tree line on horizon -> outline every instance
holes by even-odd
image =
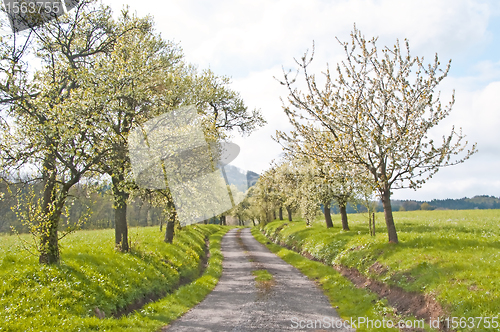
[[[61,215],[60,224],[64,226],[77,227],[84,230],[107,229],[115,227],[115,222],[113,204],[113,193],[109,184],[93,183],[95,187],[91,188],[87,185],[75,185],[70,192],[70,196],[66,202],[69,208],[66,214]],[[14,231],[18,233],[30,233],[29,228],[19,216],[19,211],[26,210],[27,206],[20,204],[30,192],[43,192],[43,183],[25,183],[11,184],[10,188],[4,183],[0,182],[0,216],[0,233],[14,234]],[[161,232],[166,224],[164,207],[157,205],[152,197],[137,191],[127,202],[127,226],[136,227],[158,226]],[[235,168],[230,166],[226,166],[226,174],[230,181],[239,187],[240,191],[247,186],[253,187],[259,176],[256,172],[248,171],[245,183],[239,183],[234,173],[239,171]],[[222,224],[226,215],[230,215],[236,210],[234,209],[219,216],[202,222]]]
[[[98,190],[87,191],[84,187],[80,188],[76,186],[73,191],[68,215],[62,216],[61,225],[78,225],[83,216],[91,209],[90,213],[85,222],[80,224],[79,228],[86,230],[107,229],[114,228],[114,214],[112,193],[109,186],[105,186]],[[435,199],[426,201],[410,200],[391,200],[395,211],[442,210],[500,209],[500,198],[486,195],[478,195],[471,198],[451,199]],[[162,208],[151,204],[149,201],[139,195],[132,198],[128,203],[127,214],[128,226],[133,227],[157,226],[161,232],[165,222]],[[0,202],[0,233],[13,234],[14,229],[20,233],[27,233],[30,231],[17,216],[15,210],[18,201],[16,197],[9,192],[4,184],[0,184],[0,194],[4,197]],[[243,204],[232,211],[229,211],[226,215],[233,215],[246,223],[252,219],[259,219],[258,213],[253,215],[247,210],[251,207],[247,199]],[[367,213],[368,211],[365,205],[359,203],[347,202],[346,207],[346,214]],[[288,219],[287,211],[279,208],[271,214],[273,219]],[[383,212],[382,202],[378,201],[373,204],[374,212]],[[341,214],[338,204],[331,204],[330,209],[331,214]],[[219,224],[223,222],[221,218],[217,218],[208,222]],[[324,206],[320,204],[320,209],[324,214]],[[298,209],[292,209],[290,213],[297,213]],[[251,188],[250,197],[254,194]],[[257,174],[253,173],[256,178]]]
[[[405,211],[428,210],[461,210],[484,209],[500,209],[500,198],[494,196],[484,195],[477,195],[471,198],[465,197],[458,199],[435,199],[423,201],[417,200],[401,200],[395,199],[391,201],[394,208],[394,211]],[[354,204],[348,203],[347,208],[347,213],[366,213],[367,211],[366,207],[361,204]],[[381,201],[378,201],[375,207],[375,212],[383,212],[383,206]],[[340,212],[338,206],[332,206],[331,209],[332,213],[338,214]]]

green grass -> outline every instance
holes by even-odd
[[[220,248],[220,241],[229,228],[225,228],[220,231],[210,236],[210,257],[208,261],[208,266],[203,275],[195,281],[178,289],[172,294],[156,302],[147,305],[141,310],[119,320],[113,319],[109,319],[99,320],[95,318],[90,318],[86,324],[84,330],[109,331],[119,332],[124,330],[129,331],[156,331],[161,327],[168,324],[182,315],[195,305],[203,300],[213,289],[216,285],[222,273],[222,262],[223,258]]]
[[[258,297],[260,298],[264,297],[269,294],[271,290],[274,286],[275,285],[275,281],[273,275],[266,270],[264,269],[260,269],[252,271],[252,275],[256,276],[255,277],[255,285],[259,293]]]
[[[257,282],[269,281],[273,280],[273,276],[267,270],[263,269],[258,269],[260,270],[256,270],[252,271],[252,275],[254,275]]]
[[[163,234],[156,228],[139,228],[129,229],[132,252],[124,254],[114,251],[114,230],[88,231],[79,231],[62,240],[61,264],[54,266],[39,265],[36,257],[18,248],[16,236],[0,236],[0,331],[71,331],[108,330],[152,331],[176,317],[203,298],[216,283],[221,270],[220,238],[229,228],[223,228],[213,225],[188,226],[175,237],[173,244],[163,243]],[[101,320],[96,317],[94,311],[97,306],[108,317],[119,309],[149,293],[172,292],[181,278],[193,279],[199,276],[200,258],[204,253],[205,237],[215,233],[210,239],[211,255],[205,274],[193,283],[182,287],[162,300],[146,306],[142,311],[119,319],[109,318]]]
[[[334,216],[334,228],[326,229],[322,220],[318,221],[311,227],[307,228],[304,222],[292,222],[285,226],[283,221],[275,221],[265,227],[266,235],[283,242],[301,252],[306,251],[326,264],[340,264],[357,269],[365,275],[388,284],[398,286],[408,291],[429,294],[436,298],[448,312],[450,317],[492,317],[500,315],[500,210],[475,210],[457,211],[448,210],[444,211],[427,211],[395,212],[394,217],[400,242],[398,245],[388,243],[386,230],[382,212],[376,215],[377,225],[377,237],[369,237],[367,216],[361,214],[349,215],[350,232],[341,231],[340,216]],[[382,266],[382,274],[370,269],[376,261]],[[495,331],[499,329],[469,329],[465,328],[458,331]]]

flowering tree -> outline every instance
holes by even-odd
[[[297,139],[317,145],[317,152],[335,162],[362,168],[366,170],[383,203],[387,228],[390,242],[398,243],[398,239],[391,208],[391,190],[402,188],[419,188],[442,167],[462,163],[477,151],[475,144],[469,147],[461,131],[454,128],[437,143],[429,137],[429,130],[450,114],[454,101],[454,94],[449,104],[442,106],[439,95],[433,94],[436,87],[448,74],[450,63],[442,70],[437,55],[432,64],[425,65],[422,57],[410,57],[409,42],[405,42],[406,50],[402,50],[398,42],[391,48],[385,48],[380,52],[376,46],[376,38],[368,40],[354,27],[350,42],[341,43],[345,52],[346,60],[337,65],[335,77],[328,69],[324,72],[325,85],[320,87],[314,74],[310,74],[308,69],[314,55],[305,54],[298,63],[298,74],[303,73],[306,89],[302,92],[295,87],[296,78],[285,72],[282,84],[289,88],[288,102],[284,106],[284,110],[295,129],[291,134],[278,133],[278,140],[290,142]],[[327,133],[319,141],[316,132],[318,128]]]

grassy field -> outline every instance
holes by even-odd
[[[276,229],[284,225],[287,221],[276,221],[265,226],[265,233],[300,251],[307,251],[316,258],[328,264],[339,264],[358,269],[362,274],[385,283],[398,286],[408,291],[429,294],[436,298],[447,311],[450,317],[500,317],[500,210],[471,210],[457,211],[448,210],[444,211],[427,211],[395,212],[394,217],[400,241],[398,245],[388,243],[383,213],[376,214],[377,226],[377,236],[372,238],[368,233],[367,214],[348,215],[351,231],[343,232],[340,225],[340,215],[333,216],[334,228],[328,230],[320,218],[309,228],[302,222],[292,222],[285,226],[276,235]],[[465,327],[456,329],[460,331],[498,331],[500,328],[486,328],[482,325],[474,328]],[[373,269],[374,263],[378,262],[377,269]]]
[[[69,236],[62,241],[61,265],[47,266],[38,264],[37,257],[20,248],[17,236],[0,236],[0,331],[89,331],[93,330],[120,331],[126,328],[131,331],[153,331],[177,317],[203,298],[215,285],[220,275],[222,257],[219,250],[220,237],[229,229],[213,225],[188,226],[177,234],[172,245],[163,242],[163,234],[156,228],[130,228],[131,253],[122,254],[114,250],[114,230],[80,231]],[[111,317],[114,312],[150,293],[171,293],[181,280],[195,280],[200,274],[200,257],[204,255],[205,238],[211,235],[211,257],[204,275],[194,283],[180,288],[173,294],[156,303],[150,304],[140,311],[118,319]],[[97,319],[96,308],[105,314],[106,319]]]

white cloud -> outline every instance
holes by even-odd
[[[255,108],[260,109],[266,120],[267,124],[249,137],[238,137],[237,135],[233,141],[241,147],[241,151],[239,156],[233,164],[241,168],[261,173],[267,169],[271,161],[278,158],[282,151],[280,145],[270,137],[275,135],[276,130],[289,131],[291,128],[287,118],[282,109],[282,104],[278,96],[285,96],[286,90],[272,77],[281,75],[281,67],[274,67],[268,70],[256,73],[251,73],[247,78],[235,80],[233,85],[235,90],[239,91],[244,99],[254,103],[248,103],[249,108]]]
[[[409,199],[424,200],[454,198],[471,197],[477,195],[490,195],[498,197],[500,192],[500,179],[497,175],[500,164],[499,160],[492,160],[486,165],[483,159],[473,157],[471,159],[462,164],[441,170],[429,181],[416,191],[408,189],[394,191],[393,199]]]
[[[437,51],[447,53],[460,51],[484,40],[488,19],[488,5],[466,0],[450,1],[402,1],[396,0],[374,1],[319,1],[285,0],[223,1],[201,2],[192,0],[162,2],[144,0],[138,3],[130,3],[131,8],[142,14],[149,12],[156,16],[156,21],[165,38],[180,40],[189,59],[204,67],[208,66],[234,76],[288,62],[294,56],[298,56],[310,46],[313,39],[326,51],[318,56],[323,63],[340,51],[335,36],[347,41],[354,22],[368,36],[380,35],[384,44],[393,44],[396,38],[409,38],[415,50],[432,54]],[[111,0],[114,7],[119,8],[123,1]]]
[[[475,91],[466,90],[467,85],[463,80],[457,91],[457,101],[450,116],[434,132],[436,136],[448,133],[452,125],[462,128],[467,140],[470,142],[469,146],[473,143],[477,143],[478,152],[462,164],[455,166],[444,168],[438,172],[436,176],[416,192],[411,190],[400,190],[395,192],[394,198],[412,198],[422,200],[436,198],[442,199],[447,198],[458,198],[480,194],[500,196],[500,157],[500,129],[500,81],[492,82],[482,89]]]

